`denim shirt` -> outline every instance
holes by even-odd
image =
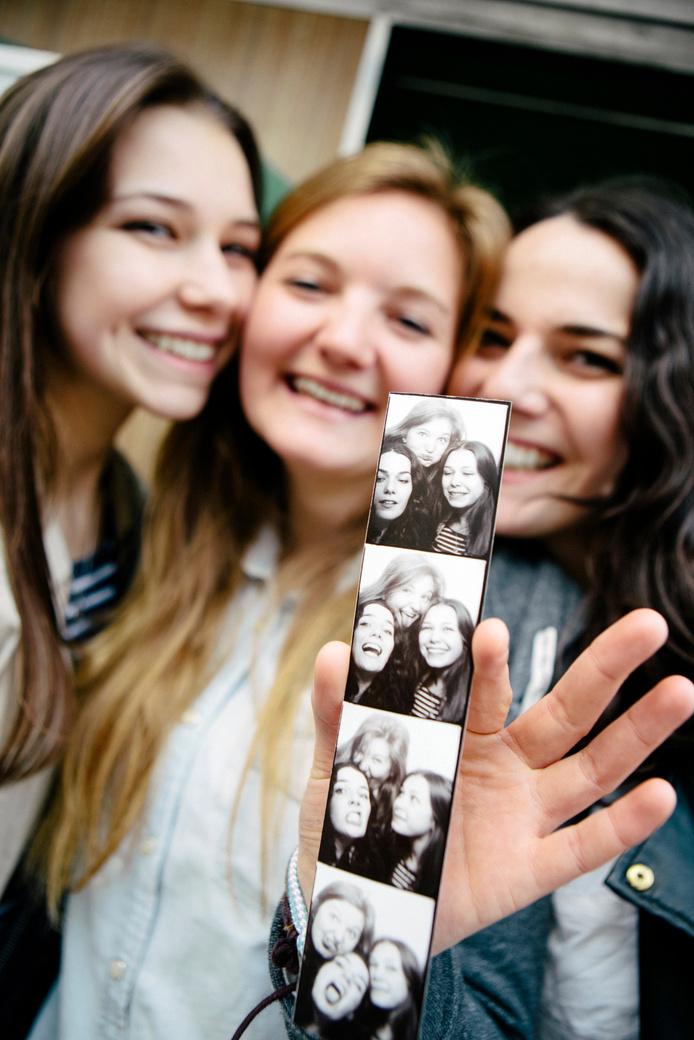
[[[308,690],[300,711],[293,742],[293,772],[267,877],[260,877],[260,771],[253,765],[246,776],[233,833],[230,823],[258,714],[275,674],[277,662],[298,598],[291,594],[278,604],[273,581],[280,546],[272,530],[264,530],[244,560],[245,581],[231,602],[222,645],[226,662],[181,719],[170,738],[154,780],[143,826],[129,837],[85,889],[72,895],[68,901],[59,992],[59,1032],[36,1032],[36,1036],[58,1035],[66,1040],[136,1040],[174,1037],[178,1040],[227,1040],[247,1012],[268,992],[266,939],[277,897],[283,890],[285,864],[297,840],[299,805],[312,760],[313,730]],[[266,1039],[283,1031],[279,1011],[275,1026],[268,1019],[247,1035]]]

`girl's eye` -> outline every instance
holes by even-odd
[[[482,334],[477,352],[478,355],[486,356],[493,356],[498,352],[506,351],[511,345],[511,338],[495,328],[486,328]]]
[[[312,294],[321,292],[323,287],[318,280],[306,277],[297,277],[293,278],[289,278],[287,284],[294,288],[304,292]]]
[[[168,238],[175,238],[175,233],[171,227],[163,223],[155,221],[143,219],[139,219],[126,222],[122,226],[123,230],[144,233],[155,237]]]
[[[426,336],[430,335],[430,330],[428,326],[419,320],[406,315],[400,315],[397,320],[404,328],[417,334],[417,335]]]
[[[595,370],[600,373],[606,373],[614,375],[623,375],[623,365],[621,361],[612,357],[587,349],[581,349],[574,351],[567,356],[567,361],[572,365],[588,374],[591,369]]]
[[[255,264],[257,257],[257,250],[242,243],[230,243],[222,247],[222,252],[227,256],[232,258],[237,257],[250,261]]]

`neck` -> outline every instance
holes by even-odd
[[[355,673],[357,684],[357,696],[361,696],[369,687],[375,677],[372,673],[363,672],[359,669],[355,667]]]
[[[51,373],[47,403],[56,434],[58,464],[49,490],[50,512],[58,520],[73,559],[84,557],[97,547],[101,517],[100,480],[118,429],[130,411],[130,407],[114,404],[110,396],[96,392],[85,392],[85,388],[59,372]]]
[[[288,533],[289,539],[289,554],[294,555],[331,541],[343,534],[347,533],[362,521],[364,528],[373,477],[338,478],[331,472],[300,471],[296,466],[287,470],[289,509]]]
[[[339,862],[350,843],[340,836],[336,834],[335,837],[335,842],[336,862]]]
[[[431,839],[432,834],[429,831],[413,839],[411,856],[415,859],[418,867],[422,854],[427,847]]]

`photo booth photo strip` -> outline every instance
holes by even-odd
[[[370,543],[488,559],[490,550],[506,434],[508,410],[507,403],[404,394],[391,394],[383,439],[379,457],[366,541]]]
[[[481,614],[488,573],[511,403],[408,394],[390,394],[383,439],[378,459],[353,628],[350,665],[308,921],[307,941],[297,989],[295,1023],[326,1040],[342,1037],[359,1040],[386,1034],[394,1040],[417,1035],[436,907],[472,677],[471,638]]]

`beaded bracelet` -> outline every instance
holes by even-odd
[[[288,864],[286,880],[288,901],[293,923],[297,933],[297,952],[302,959],[306,936],[308,920],[308,913],[299,882],[298,873],[298,847],[292,854]]]

